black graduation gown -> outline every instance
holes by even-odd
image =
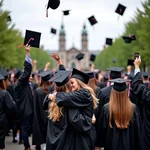
[[[48,117],[48,113],[43,110],[43,103],[45,96],[42,90],[40,89],[42,88],[37,88],[34,94],[34,98],[33,102],[34,110],[33,127],[33,136],[32,141],[33,145],[39,145],[45,143],[46,143],[46,139],[47,127]]]
[[[106,83],[102,82],[99,82],[98,84],[98,88],[99,87],[102,89],[106,87]]]
[[[0,90],[0,140],[5,137],[5,136],[7,132],[8,120],[7,115],[13,112],[15,112],[16,108],[15,103],[12,98],[10,94],[6,91],[2,90]]]
[[[142,79],[142,75],[140,72],[136,74],[132,82],[132,89],[134,93],[137,97],[139,96],[143,102],[143,130],[144,146],[144,150],[149,150],[150,148],[150,91],[143,83]]]
[[[88,90],[87,90],[83,88],[78,91],[66,93],[64,92],[58,92],[56,95],[56,99],[57,105],[61,107],[64,106],[64,107],[69,108],[68,113],[68,126],[67,131],[69,131],[69,135],[72,134],[71,139],[67,139],[69,138],[67,137],[64,145],[66,145],[70,144],[69,150],[84,150],[82,149],[88,150],[92,150],[94,149],[95,137],[96,136],[94,127],[92,124],[92,117],[94,112],[93,109],[93,103],[92,98]],[[66,142],[66,141],[70,141],[71,143]]]
[[[109,123],[109,104],[105,104],[102,110],[101,116],[98,122],[99,122],[98,129],[97,142],[96,146],[103,147],[104,147],[105,150],[144,150],[143,147],[141,129],[141,120],[138,109],[137,108],[135,104],[134,107],[134,112],[133,117],[128,128],[126,129],[118,129],[116,126],[114,120],[112,123],[113,128],[110,128]]]
[[[17,100],[17,104],[20,114],[21,118],[24,119],[33,114],[33,96],[29,83],[29,79],[32,69],[32,65],[26,61],[24,63],[24,71],[20,78],[19,79],[19,80],[15,88],[17,98],[16,102]]]
[[[63,111],[63,115],[60,120],[60,121],[55,122],[55,123],[50,120],[48,121],[47,138],[47,145],[46,143],[47,150],[51,149],[52,150],[84,150],[82,149],[90,150],[94,149],[94,141],[96,134],[95,136],[95,131],[92,126],[92,120],[91,120],[93,113],[93,104],[90,93],[85,89],[81,89],[81,90],[74,92],[64,93],[66,92],[58,92],[56,97],[57,105],[61,107],[65,106],[64,107]],[[46,98],[44,102],[44,108],[47,109],[47,104],[48,106],[49,101],[46,96]],[[85,111],[85,107],[86,108],[90,109]],[[81,109],[77,109],[77,107],[79,108]]]

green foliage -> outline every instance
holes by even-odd
[[[125,30],[122,36],[127,36],[131,34],[137,35],[136,36],[136,41],[132,41],[132,43],[131,44],[127,44],[123,41],[122,37],[117,38],[114,42],[112,46],[110,46],[103,50],[102,51],[97,57],[96,62],[96,67],[99,68],[106,69],[107,67],[114,66],[121,66],[126,67],[127,59],[133,59],[134,53],[134,52],[138,52],[141,54],[142,58],[143,65],[145,65],[150,66],[150,44],[149,40],[150,36],[150,0],[146,0],[143,4],[142,2],[143,9],[144,7],[143,11],[137,9],[133,18],[126,24],[125,25]],[[115,64],[111,61],[114,57],[117,61]]]
[[[23,64],[25,57],[25,52],[24,47],[18,48],[16,47],[19,45],[22,43],[23,43],[23,38],[20,31],[16,29],[15,28],[15,24],[14,24],[7,19],[10,13],[9,11],[3,11],[2,8],[3,1],[1,0],[0,1],[0,67],[10,68],[11,67],[18,67],[23,68]],[[43,50],[31,48],[31,57],[37,60],[37,63],[38,67],[44,67],[47,62],[51,62],[52,65],[52,62],[48,54]]]

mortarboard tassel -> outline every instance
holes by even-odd
[[[34,41],[34,38],[30,38],[27,43],[29,46],[29,44],[31,40]],[[23,44],[21,44],[16,47],[20,48],[25,45]]]

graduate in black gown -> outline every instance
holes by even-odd
[[[110,100],[108,104],[105,104],[102,110],[101,116],[98,122],[98,127],[97,125],[98,130],[96,146],[100,147],[104,147],[105,150],[145,150],[143,149],[143,145],[142,138],[143,140],[142,133],[142,127],[140,115],[138,109],[135,104],[131,103],[131,102],[128,96],[128,92],[127,87],[125,82],[128,82],[124,79],[118,78],[110,81],[115,83],[114,84],[110,96]]]
[[[149,73],[148,72],[144,72],[142,73],[143,81],[144,85],[148,88],[150,88],[150,86],[149,83],[150,85],[149,80]]]
[[[48,95],[51,100],[56,100],[57,105],[60,107],[68,108],[68,126],[66,130],[67,134],[66,138],[65,139],[64,144],[62,149],[67,150],[84,150],[82,149],[90,150],[94,150],[94,142],[96,134],[92,124],[92,117],[94,113],[94,109],[97,103],[97,100],[92,89],[86,85],[88,83],[89,77],[88,75],[76,69],[73,69],[72,75],[70,81],[70,82],[71,92],[65,93],[67,92],[59,92],[52,94]]]
[[[29,79],[31,74],[32,68],[32,61],[30,55],[30,46],[28,45],[27,44],[25,48],[26,54],[26,56],[24,64],[24,71],[19,78],[19,79],[15,88],[16,95],[17,99],[17,104],[19,111],[21,119],[22,127],[21,132],[22,130],[22,137],[25,149],[26,150],[30,150],[30,145],[29,140],[28,138],[31,132],[32,127],[33,111],[33,94],[34,94],[30,85]]]
[[[14,112],[16,111],[16,107],[14,102],[12,98],[8,92],[2,89],[3,87],[3,81],[1,81],[5,78],[0,74],[0,150],[3,150],[5,147],[5,137],[7,133],[8,127],[8,120],[7,116],[11,114],[10,113]]]
[[[141,63],[141,58],[139,57],[140,58],[136,58],[134,62],[135,68],[135,74],[134,78],[132,82],[132,86],[131,86],[134,93],[137,97],[141,96],[140,97],[143,102],[143,121],[142,125],[143,127],[142,131],[143,129],[143,134],[141,134],[141,135],[144,140],[144,146],[143,150],[149,150],[150,148],[150,114],[149,116],[150,112],[150,90],[143,84],[142,77],[142,73],[141,73],[139,68]]]
[[[37,146],[34,148],[37,150],[41,150],[41,144],[47,143],[46,142],[47,125],[48,121],[48,113],[43,110],[43,102],[45,98],[45,97],[48,93],[51,83],[49,81],[53,74],[51,71],[44,71],[39,74],[40,77],[41,75],[41,83],[40,87],[35,90],[33,104],[34,112],[33,125],[33,129],[32,144]]]

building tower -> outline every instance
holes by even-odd
[[[88,37],[86,25],[84,23],[81,36],[81,50],[86,51],[88,50]]]

